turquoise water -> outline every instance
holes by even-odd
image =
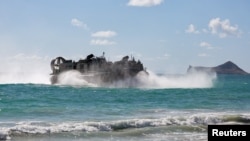
[[[66,84],[60,85],[21,83],[0,84],[0,138],[6,140],[24,140],[28,141],[47,140],[75,140],[79,141],[92,140],[129,140],[138,141],[143,140],[154,141],[183,141],[190,140],[194,141],[207,140],[207,124],[250,124],[250,75],[217,75],[216,77],[200,76],[196,77],[178,76],[163,76],[155,78],[156,82],[143,79],[143,81],[150,81],[150,83],[135,87],[114,87],[115,85],[108,87],[88,85],[70,85]],[[194,81],[198,81],[193,85],[189,84]],[[161,80],[163,84],[158,84]]]

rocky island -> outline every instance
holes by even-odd
[[[209,67],[197,66],[192,66],[190,65],[187,70],[187,72],[197,71],[210,72],[216,72],[218,74],[238,74],[243,75],[250,74],[248,73],[239,67],[234,63],[230,61],[228,61],[223,64],[213,67]]]

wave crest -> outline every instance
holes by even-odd
[[[197,114],[190,116],[183,117],[179,116],[175,117],[168,117],[156,119],[132,119],[112,121],[88,122],[74,122],[52,123],[35,121],[29,122],[7,123],[0,123],[0,139],[7,139],[11,136],[20,135],[25,135],[29,134],[33,135],[40,134],[53,134],[62,133],[85,132],[85,133],[89,132],[112,131],[127,129],[153,127],[170,127],[174,126],[177,131],[178,129],[185,130],[197,130],[197,126],[203,132],[207,130],[207,124],[231,124],[232,122],[235,124],[244,124],[249,123],[250,119],[250,115],[229,115],[209,114],[205,114]],[[189,126],[191,128],[185,128]]]

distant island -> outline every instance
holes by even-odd
[[[243,75],[250,74],[248,73],[239,67],[234,63],[230,61],[227,61],[226,63],[219,65],[215,67],[210,67],[196,66],[192,66],[190,65],[187,70],[187,72],[198,71],[212,72],[216,72],[218,74],[238,74]]]

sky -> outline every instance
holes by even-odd
[[[126,55],[132,56],[137,60],[141,61],[147,69],[159,73],[175,74],[178,73],[185,73],[189,65],[196,66],[204,66],[211,67],[219,65],[228,61],[232,61],[245,71],[250,72],[250,20],[249,16],[250,10],[250,1],[246,0],[175,0],[0,0],[0,55],[2,64],[0,70],[5,72],[6,68],[11,69],[14,65],[20,68],[15,68],[24,71],[27,67],[50,72],[50,61],[58,56],[62,56],[67,59],[72,59],[77,61],[91,53],[96,56],[100,56],[105,52],[106,59],[110,61],[115,61],[119,60]]]

